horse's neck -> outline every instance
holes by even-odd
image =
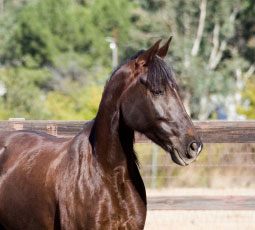
[[[124,75],[114,76],[114,79],[108,83],[103,94],[98,113],[95,119],[90,136],[90,144],[92,145],[93,151],[100,166],[110,174],[114,174],[115,169],[124,169],[123,179],[131,180],[134,186],[140,195],[145,204],[146,202],[146,198],[144,185],[137,166],[136,157],[133,148],[134,131],[128,128],[125,124],[122,118],[119,101],[122,94],[132,81],[132,75],[126,72],[129,77]]]
[[[120,114],[120,103],[119,101],[122,94],[130,83],[130,78],[128,74],[121,74],[117,72],[115,77],[114,75],[105,88],[99,108],[99,110],[95,120],[95,123],[92,131],[93,139],[92,143],[94,151],[97,156],[100,163],[108,168],[112,168],[117,167],[125,161],[125,155],[120,140],[119,132]]]
[[[134,135],[134,131],[128,128],[122,119],[122,117],[120,113],[118,121],[110,122],[114,125],[106,125],[107,129],[107,132],[100,132],[100,128],[97,119],[95,124],[97,128],[98,135],[96,135],[94,150],[99,163],[104,169],[108,170],[111,169],[109,173],[113,175],[121,169],[121,180],[128,180],[131,182],[145,204],[146,204],[146,194],[144,185],[138,169],[137,163],[137,159],[133,147]],[[103,121],[107,121],[107,117],[104,117]],[[99,141],[97,138],[100,136]],[[113,123],[116,122],[117,124]]]
[[[95,127],[93,127],[94,136],[93,151],[96,156],[100,164],[104,167],[112,169],[119,166],[124,164],[126,160],[125,152],[124,151],[120,137],[119,128],[119,112],[113,110],[110,114],[111,108],[107,108],[107,114],[99,113],[95,120]],[[132,136],[133,134],[129,132],[128,134]],[[131,144],[133,148],[133,143],[131,143]],[[125,137],[128,138],[128,136]]]

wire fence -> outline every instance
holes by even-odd
[[[178,187],[193,187],[216,188],[232,188],[236,187],[255,188],[254,172],[255,164],[255,144],[239,143],[225,144],[206,143],[198,161],[194,162],[188,166],[185,167],[179,166],[172,162],[169,154],[165,152],[154,144],[140,144],[140,143],[135,146],[140,162],[140,170],[147,188],[156,188],[169,187],[173,188]]]

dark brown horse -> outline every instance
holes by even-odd
[[[154,142],[170,153],[174,162],[180,165],[187,165],[196,159],[201,150],[202,144],[189,117],[186,112],[180,99],[176,85],[170,69],[163,60],[167,52],[171,38],[167,43],[159,49],[160,40],[146,51],[141,51],[121,65],[112,75],[104,90],[98,113],[95,119],[87,123],[82,131],[72,139],[62,139],[43,133],[26,131],[4,132],[0,133],[0,229],[11,230],[123,230],[143,230],[146,216],[146,195],[144,185],[138,170],[137,159],[133,149],[134,135],[135,130],[144,134]]]

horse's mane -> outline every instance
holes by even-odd
[[[156,94],[162,94],[166,89],[168,85],[172,88],[178,89],[177,85],[175,81],[174,76],[171,69],[163,59],[157,56],[154,56],[148,66],[147,81],[147,85],[148,87],[151,91],[152,92]]]
[[[115,68],[110,77],[110,79],[114,76],[117,71],[124,65],[130,61],[134,60],[135,59],[140,55],[146,51],[143,50],[141,50],[136,53],[136,54],[129,58],[123,61],[119,66]]]
[[[171,69],[163,59],[156,55],[155,55],[150,62],[148,66],[147,80],[148,88],[154,93],[159,94],[163,93],[166,89],[167,85],[178,90],[178,87],[174,78],[174,75]],[[110,79],[114,76],[117,71],[124,65],[130,61],[135,59],[140,55],[145,52],[144,50],[140,50],[133,56],[127,59],[116,68],[112,73]]]

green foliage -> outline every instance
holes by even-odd
[[[102,93],[103,87],[92,84],[81,88],[78,83],[66,81],[62,84],[65,84],[65,93],[57,90],[46,92],[41,91],[40,88],[43,88],[51,78],[51,74],[46,70],[30,70],[22,68],[17,68],[15,69],[5,70],[0,72],[0,79],[5,85],[6,89],[6,93],[3,98],[0,96],[0,115],[1,119],[7,119],[11,117],[23,117],[27,119],[46,119],[69,120],[89,120],[95,117]]]
[[[130,3],[124,0],[120,1],[95,1],[91,6],[82,6],[74,2],[66,0],[45,0],[43,1],[36,1],[24,6],[22,10],[18,11],[12,22],[13,24],[9,26],[9,36],[4,37],[4,45],[0,56],[3,63],[7,63],[15,66],[20,65],[30,67],[29,61],[33,59],[33,67],[51,66],[60,72],[63,65],[60,65],[59,58],[64,55],[66,62],[72,61],[74,56],[76,60],[82,59],[85,61],[76,63],[82,72],[94,65],[105,65],[105,67],[111,66],[111,60],[109,57],[111,53],[106,37],[112,37],[114,28],[118,29],[119,44],[124,44],[128,37],[128,29],[130,25],[129,19],[130,11]],[[1,23],[4,28],[5,27],[5,17]],[[71,69],[64,73],[68,75],[73,70]]]
[[[243,102],[242,106],[238,106],[238,111],[240,114],[244,114],[248,119],[255,119],[255,76],[252,76],[252,78],[249,78],[246,82],[245,90],[242,93]]]
[[[103,36],[95,37],[94,38],[93,42],[97,44],[100,43],[106,44],[106,37],[113,37],[114,29],[117,29],[117,40],[119,47],[119,56],[126,58],[125,52],[124,54],[123,49],[125,47],[125,43],[128,42],[129,34],[128,35],[131,25],[131,13],[132,5],[129,1],[125,0],[116,0],[106,1],[96,0],[91,7],[91,14],[93,26],[97,28]],[[107,49],[101,50],[99,52],[106,52],[110,57],[110,55],[107,43]]]
[[[7,119],[10,117],[24,117],[27,119],[48,119],[49,115],[43,105],[43,94],[39,88],[44,86],[50,77],[49,72],[43,69],[39,70],[30,70],[20,67],[20,68],[4,70],[0,72],[0,79],[4,84],[6,88],[6,93],[3,98],[1,98],[2,111],[0,115],[2,119]]]
[[[87,87],[80,88],[79,85],[73,84],[69,82],[68,92],[64,93],[59,91],[53,91],[47,94],[47,97],[45,101],[46,108],[47,108],[51,115],[52,119],[61,120],[89,120],[94,118],[98,108],[102,93],[103,87],[98,87],[93,84]]]
[[[118,42],[123,45],[128,39],[128,29],[130,25],[130,14],[131,4],[124,0],[120,1],[97,1],[86,4],[78,1],[60,0],[38,0],[25,3],[10,3],[6,5],[4,14],[0,19],[0,35],[1,39],[0,48],[0,64],[5,65],[3,69],[5,73],[0,79],[5,84],[7,91],[6,95],[0,100],[3,111],[10,111],[0,114],[0,118],[5,119],[11,116],[29,119],[90,119],[95,116],[101,95],[102,87],[111,70],[111,51],[106,37],[112,37],[114,28],[118,31]]]
[[[72,5],[71,1],[63,0],[47,0],[43,1],[36,1],[24,7],[24,9],[20,11],[16,17],[16,24],[11,28],[12,34],[5,42],[10,45],[6,47],[9,49],[4,51],[2,57],[3,61],[8,61],[12,64],[22,61],[22,65],[27,66],[27,62],[26,60],[27,56],[32,56],[29,59],[33,58],[38,67],[46,65],[50,65],[54,66],[55,60],[60,54],[75,50],[75,51],[80,52],[88,51],[88,48],[91,42],[90,34],[95,34],[90,31],[92,26],[87,22],[88,14],[87,10],[76,5]],[[14,51],[13,53],[9,54],[10,49]]]

